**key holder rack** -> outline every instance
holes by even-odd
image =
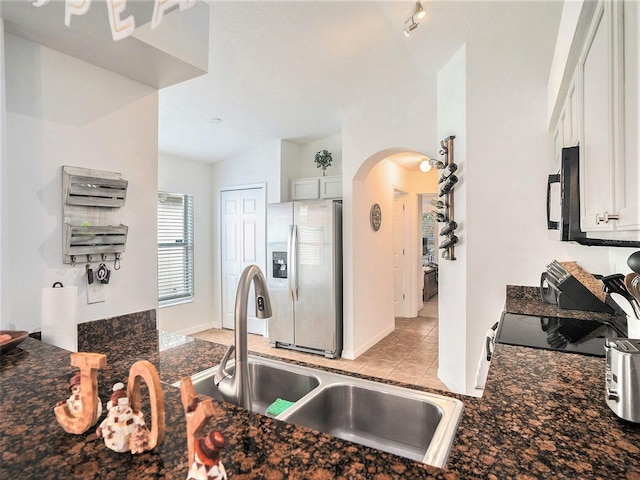
[[[440,236],[446,237],[439,245],[439,249],[442,250],[442,258],[446,260],[456,261],[455,250],[455,246],[459,241],[459,236],[455,234],[459,224],[455,221],[454,196],[454,190],[459,178],[455,173],[458,168],[454,161],[454,142],[455,136],[449,136],[440,142],[440,153],[443,157],[441,169],[439,176],[438,189],[439,187],[438,199],[445,204],[443,207],[445,213],[438,217],[446,224],[440,229]]]
[[[117,221],[120,209],[125,203],[128,185],[128,180],[122,179],[119,173],[68,166],[64,166],[62,187],[63,205],[63,264],[74,264],[112,261],[115,269],[119,268],[122,255],[125,250],[128,228]]]

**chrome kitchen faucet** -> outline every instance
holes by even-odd
[[[245,268],[239,280],[236,295],[234,319],[235,329],[235,345],[230,345],[219,366],[214,378],[215,383],[222,394],[234,399],[234,403],[251,411],[251,388],[248,367],[248,348],[247,313],[249,290],[253,281],[255,290],[256,316],[261,319],[269,318],[272,314],[269,295],[264,275],[258,266],[251,265]],[[235,350],[235,369],[233,373],[229,373],[226,368],[229,358]]]

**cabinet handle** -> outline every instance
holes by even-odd
[[[609,220],[619,220],[619,215],[617,214],[609,214],[608,212],[604,212],[604,216],[600,216],[597,212],[596,217],[596,224],[600,224],[600,222],[610,223],[609,222]]]

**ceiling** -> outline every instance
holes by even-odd
[[[465,41],[491,31],[492,25],[503,25],[514,17],[530,19],[532,33],[546,24],[542,32],[557,32],[563,2],[541,0],[533,2],[422,0],[427,16],[409,38],[403,35],[404,21],[415,6],[415,1],[260,1],[256,2],[211,0],[210,5],[210,45],[208,74],[160,90],[159,149],[164,153],[207,162],[219,161],[277,139],[283,139],[302,144],[340,132],[342,111],[350,105],[416,76],[434,75]]]
[[[427,15],[409,38],[403,36],[404,22],[414,8],[415,0],[366,1],[295,0],[279,1],[205,0],[209,5],[209,44],[208,73],[186,81],[161,88],[159,92],[159,149],[161,153],[207,162],[224,160],[274,140],[283,139],[302,144],[341,132],[342,114],[349,106],[419,78],[426,78],[425,85],[434,85],[433,77],[462,44],[490,34],[493,28],[513,28],[515,34],[544,35],[555,38],[562,8],[562,1],[544,0],[531,1],[421,0]],[[75,47],[73,55],[99,55],[99,61],[113,57],[122,63],[122,48],[147,49],[129,57],[139,59],[141,74],[148,71],[146,56],[159,55],[133,36],[119,42],[109,41],[106,48],[77,41],[96,22],[104,28],[103,9],[94,6],[85,17],[60,33],[63,2],[53,2],[37,10],[27,1],[0,0],[1,12],[9,31],[40,41],[44,38]],[[151,11],[146,2],[130,2],[140,20]],[[178,72],[181,60],[166,54],[162,61]],[[184,43],[189,34],[198,35],[194,27],[177,39]],[[156,71],[151,81],[139,80],[150,85],[161,82]],[[197,9],[189,9],[190,16],[203,16]],[[207,25],[194,19],[192,25]],[[186,18],[180,13],[174,20]],[[553,42],[545,41],[546,49]]]

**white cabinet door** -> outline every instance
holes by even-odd
[[[559,121],[558,125],[555,131],[554,136],[553,143],[554,153],[553,172],[560,172],[562,150],[563,146],[563,122]]]
[[[342,198],[342,176],[328,176],[326,177],[320,177],[320,198],[325,199]]]
[[[291,200],[296,200],[319,199],[319,178],[300,178],[298,179],[291,180]]]
[[[329,199],[342,198],[342,176],[327,176],[325,177],[300,178],[291,180],[291,200]]]
[[[571,132],[570,136],[571,140],[569,146],[575,146],[579,144],[579,104],[578,100],[579,96],[576,89],[575,84],[575,79],[576,75],[574,75],[574,81],[569,91],[568,98],[567,102],[571,111]]]
[[[619,99],[620,111],[619,121],[624,126],[619,130],[624,134],[620,141],[620,151],[618,168],[619,176],[618,186],[619,190],[618,198],[620,219],[617,224],[618,230],[640,230],[640,150],[639,146],[640,128],[640,17],[640,1],[627,1],[618,5],[621,10],[619,18],[622,29],[621,38],[623,45],[623,53],[619,58],[623,66],[623,86],[622,94]]]
[[[607,215],[615,214],[613,197],[614,179],[613,107],[612,62],[612,2],[601,2],[598,6],[587,38],[587,42],[579,63],[579,77],[581,88],[582,119],[580,173],[581,195],[581,226],[584,231],[612,230],[616,222],[599,220]]]
[[[584,231],[639,231],[640,226],[640,151],[637,141],[640,135],[639,80],[640,56],[640,4],[635,0],[629,0],[622,2],[599,2],[579,65],[578,77],[580,82],[581,126],[580,138],[581,150],[581,226]]]
[[[575,80],[569,88],[568,94],[564,104],[563,121],[564,147],[571,147],[579,144],[578,123],[578,103],[577,101],[578,97],[575,86]]]

